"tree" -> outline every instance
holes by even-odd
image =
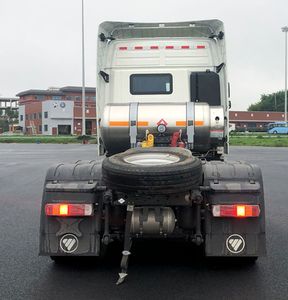
[[[9,123],[10,124],[14,124],[18,122],[18,112],[9,107],[9,108],[6,109],[6,117]]]
[[[5,132],[9,130],[9,124],[7,120],[5,119],[0,119],[0,134],[2,130],[2,132]]]
[[[284,91],[277,91],[279,92],[269,94],[265,94],[261,95],[260,101],[256,102],[256,103],[249,106],[248,111],[275,111],[284,112],[284,103],[285,95]]]

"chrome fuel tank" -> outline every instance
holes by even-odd
[[[124,151],[131,147],[131,125],[136,127],[136,139],[138,143],[144,140],[147,130],[157,138],[158,135],[164,136],[168,139],[172,137],[173,133],[181,131],[182,140],[187,144],[189,134],[193,133],[193,145],[192,150],[196,152],[205,152],[219,146],[223,146],[224,142],[224,109],[220,106],[214,107],[202,102],[194,103],[188,103],[140,103],[110,104],[106,105],[100,122],[100,130],[102,140],[107,151],[112,154]],[[159,129],[159,125],[164,125],[166,131],[161,133]],[[132,113],[132,109],[135,116],[131,119]]]

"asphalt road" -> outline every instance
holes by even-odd
[[[211,265],[194,250],[178,244],[160,243],[139,244],[133,253],[127,282],[119,287],[115,285],[119,268],[119,252],[110,254],[105,262],[98,264],[92,260],[59,267],[53,264],[48,257],[38,257],[38,239],[40,206],[43,182],[46,169],[54,162],[69,162],[81,159],[96,159],[96,145],[60,145],[28,144],[0,144],[0,299],[147,299],[288,299],[288,194],[286,189],[288,184],[288,148],[232,147],[229,159],[246,160],[260,165],[263,171],[265,186],[267,225],[267,257],[259,259],[255,266],[251,267]]]

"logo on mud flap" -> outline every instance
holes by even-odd
[[[77,250],[78,246],[78,239],[75,235],[71,234],[67,234],[63,236],[60,241],[60,247],[63,252],[68,253],[72,253]]]
[[[234,235],[230,235],[226,240],[226,246],[228,250],[232,253],[236,254],[241,252],[244,250],[245,246],[245,242],[242,236],[237,234],[232,234]]]

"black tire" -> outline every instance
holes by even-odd
[[[273,134],[277,134],[279,133],[275,130],[274,129]]]
[[[146,194],[163,194],[179,193],[179,191],[185,192],[199,186],[202,179],[202,162],[197,158],[192,156],[191,151],[182,148],[162,147],[154,148],[134,148],[107,158],[103,161],[102,168],[104,182],[108,187],[117,191],[127,192],[132,191],[142,192]],[[167,164],[147,165],[135,164],[125,161],[133,157],[146,157],[152,154],[161,155],[169,157],[176,157],[178,161]]]

